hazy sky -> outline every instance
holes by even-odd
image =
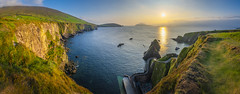
[[[126,25],[132,25],[137,23],[156,24],[169,23],[178,21],[193,20],[210,20],[215,19],[213,20],[226,19],[240,19],[240,0],[0,0],[0,6],[15,5],[36,5],[43,6],[59,10],[64,12],[75,16],[90,22],[97,24],[112,22],[114,22]],[[166,17],[161,17],[162,13],[165,13]]]

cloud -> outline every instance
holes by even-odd
[[[22,3],[18,0],[0,0],[0,7],[5,6],[11,6],[18,5],[22,5]]]
[[[43,0],[33,0],[33,4],[34,3],[38,5],[42,5],[43,4]]]
[[[0,7],[7,6],[13,6],[26,5],[30,5],[34,6],[37,5],[43,5],[43,0],[0,0]]]

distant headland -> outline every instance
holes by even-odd
[[[151,26],[153,25],[148,25],[143,23],[139,23],[139,24],[134,25],[137,26]]]
[[[97,27],[122,27],[124,26],[116,23],[107,23],[105,24],[97,25]]]

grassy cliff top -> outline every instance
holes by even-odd
[[[7,6],[9,7],[4,7],[0,8],[0,18],[8,20],[25,20],[23,21],[30,20],[46,21],[55,22],[63,22],[74,23],[87,24],[91,24],[83,20],[78,18],[62,12],[54,9],[44,7],[30,6]]]
[[[240,67],[240,29],[235,32],[230,32],[214,33],[206,35],[200,36],[194,44],[189,47],[183,49],[176,60],[170,63],[171,64],[167,76],[163,77],[153,89],[147,93],[162,94],[170,93],[183,94],[239,94],[240,92],[239,87],[240,89],[240,83],[239,79],[240,71],[239,73]]]

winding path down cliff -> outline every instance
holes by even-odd
[[[153,57],[148,59],[147,59],[144,71],[143,73],[136,73],[131,76],[125,76],[123,79],[123,83],[126,93],[127,94],[134,94],[138,93],[137,89],[136,80],[135,78],[139,76],[146,76],[146,77],[150,75],[152,73],[153,67],[155,63],[169,63],[172,59],[176,59],[176,57],[172,57],[165,61],[157,61],[155,57]],[[152,60],[156,61],[152,63],[151,62]]]

